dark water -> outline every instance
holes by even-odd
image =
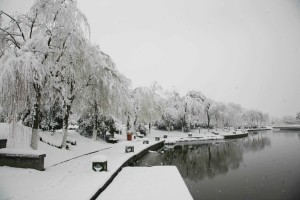
[[[203,143],[187,143],[167,148],[165,147],[164,153],[147,153],[141,160],[136,163],[138,166],[173,165],[177,167],[190,191],[195,200],[201,199],[205,200],[212,199],[232,200],[239,199],[257,200],[261,199],[266,200],[300,200],[300,132],[265,131],[254,134],[250,134],[247,138],[234,140],[216,141]]]

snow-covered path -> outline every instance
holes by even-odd
[[[125,200],[123,199],[138,200],[168,199],[177,200],[191,200],[193,199],[178,170],[175,166],[157,166],[153,167],[126,167],[122,169],[122,170],[111,184],[97,199],[100,200]]]

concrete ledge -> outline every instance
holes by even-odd
[[[7,166],[19,168],[30,168],[42,171],[44,171],[44,159],[46,156],[46,154],[38,151],[31,150],[27,150],[23,152],[19,150],[9,149],[1,149],[0,152],[0,166]]]
[[[5,148],[6,148],[7,140],[8,139],[0,139],[0,149]]]
[[[224,137],[224,139],[232,139],[243,138],[248,136],[248,133],[245,133],[241,134],[235,134],[227,135],[223,135]]]
[[[131,157],[126,161],[117,169],[103,186],[89,199],[93,200],[97,200],[96,199],[109,185],[122,169],[124,167],[129,166],[136,161],[146,154],[149,150],[156,150],[164,146],[164,141],[162,141],[160,142],[150,146],[147,148],[143,150],[139,153]]]

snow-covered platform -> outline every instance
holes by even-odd
[[[275,126],[272,128],[281,130],[296,131],[300,131],[300,125],[287,125],[283,126]]]
[[[225,140],[226,139],[233,139],[246,137],[248,136],[248,132],[239,130],[216,130],[212,131],[212,133],[219,136],[223,136]]]
[[[155,166],[153,167],[125,167],[119,174],[115,179],[97,199],[106,200],[125,200],[123,199],[138,200],[142,199],[145,200],[161,199],[184,200],[191,200],[193,199],[178,170],[175,166]]]

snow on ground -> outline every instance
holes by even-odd
[[[175,166],[156,166],[154,167],[126,167],[122,169],[122,170],[115,179],[97,199],[106,200],[123,200],[127,199],[134,200],[149,200],[160,199],[183,200],[191,200],[193,199],[178,170]]]
[[[45,152],[43,151],[33,150],[29,149],[25,149],[9,148],[2,148],[4,149],[0,149],[0,153],[8,154],[12,155],[25,156],[23,157],[27,156],[31,156],[34,157],[45,154]]]
[[[8,138],[9,128],[9,124],[7,123],[0,123],[0,139],[7,139]]]
[[[8,167],[0,167],[0,199],[6,199],[15,200],[20,199],[27,200],[44,199],[42,200],[53,199],[60,199],[65,198],[74,200],[79,199],[89,199],[110,177],[127,159],[141,151],[145,148],[155,143],[154,141],[150,141],[149,144],[143,144],[141,138],[133,141],[126,141],[126,135],[116,135],[120,141],[116,144],[109,144],[102,141],[92,142],[90,138],[85,138],[74,132],[71,135],[76,138],[78,144],[75,146],[71,146],[71,150],[65,150],[50,146],[39,141],[39,149],[46,152],[45,164],[46,168],[45,171],[39,171],[32,169],[23,169]],[[92,161],[94,155],[103,155],[107,157],[108,161],[108,172],[94,172],[92,169]],[[76,156],[99,149],[105,149],[101,151],[93,154],[80,157],[58,165],[51,167],[50,166],[58,162],[69,159]],[[135,153],[125,153],[125,145],[134,145],[135,149]]]
[[[216,135],[211,132],[213,132],[212,130],[208,131],[207,129],[201,129],[200,134],[198,129],[192,130],[188,133],[186,133],[179,131],[173,131],[169,132],[165,131],[161,131],[153,129],[152,131],[151,129],[151,136],[156,137],[161,137],[163,140],[163,136],[167,134],[167,138],[165,139],[166,143],[173,143],[180,142],[195,141],[214,140],[219,140],[224,139],[224,137],[219,135]],[[188,135],[191,134],[191,136]]]
[[[0,123],[0,139],[7,139],[7,147],[11,148],[28,149],[30,148],[30,144],[31,140],[32,129],[28,127],[26,127],[19,123],[18,122],[14,128],[9,124],[7,123]],[[12,132],[15,134],[10,134],[8,133]]]
[[[24,169],[8,167],[0,167],[0,199],[13,200],[25,200],[70,199],[74,200],[89,199],[111,176],[127,159],[153,144],[157,142],[153,139],[156,137],[163,137],[163,135],[168,135],[168,138],[183,138],[188,137],[186,133],[175,131],[169,132],[156,130],[152,129],[150,134],[148,134],[149,144],[143,144],[143,138],[138,138],[132,141],[127,141],[125,134],[121,135],[115,134],[119,142],[115,144],[110,144],[100,140],[94,142],[92,139],[84,137],[73,131],[69,131],[69,136],[73,138],[77,141],[77,145],[70,145],[70,150],[61,149],[54,147],[42,142],[39,142],[38,150],[46,152],[45,163],[45,171],[39,171],[32,169]],[[102,155],[106,157],[108,161],[108,172],[96,172],[92,170],[92,163],[94,155]],[[125,153],[125,145],[134,146],[135,153]],[[199,136],[208,136],[213,134],[201,130],[201,135],[194,130],[193,134],[199,134]],[[83,156],[80,156],[95,151],[99,152]],[[28,138],[24,138],[26,143],[29,147]],[[27,137],[32,135],[28,133]],[[50,133],[41,133],[44,134],[52,134]],[[62,164],[54,165],[61,162]],[[62,162],[68,160],[70,161],[64,162]]]

